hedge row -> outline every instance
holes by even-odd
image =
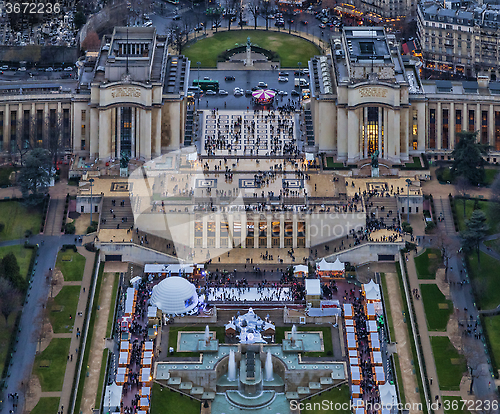
[[[237,54],[242,53],[246,51],[246,45],[242,46],[238,46],[234,48],[225,51],[221,53],[217,56],[217,62],[224,62],[228,60],[233,56]],[[270,61],[279,62],[280,58],[278,53],[268,50],[258,46],[252,45],[251,47],[251,51],[257,53],[262,54]]]

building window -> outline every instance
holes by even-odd
[[[460,110],[456,110],[455,115],[455,139],[458,144],[458,133],[462,131],[462,111]]]
[[[475,114],[474,110],[469,110],[469,130],[470,132],[474,132],[475,130]]]
[[[4,112],[0,112],[0,151],[4,150],[3,149],[3,142],[4,134],[3,136],[4,128],[3,130],[4,122]]]
[[[254,222],[247,222],[246,225],[246,248],[253,248],[254,246]]]
[[[43,142],[43,110],[37,110],[36,117],[36,143],[38,147],[41,147]]]
[[[442,148],[445,149],[449,148],[449,110],[447,109],[443,109],[442,112],[443,121],[442,122]]]
[[[418,147],[418,111],[417,109],[413,109],[412,114],[412,149],[417,151]]]
[[[482,111],[481,120],[481,143],[483,144],[487,144],[488,142],[488,111]]]
[[[82,139],[81,142],[81,150],[84,151],[86,147],[86,143],[85,139]]]
[[[435,149],[436,147],[436,110],[434,109],[430,109],[429,112],[429,148],[431,149]]]
[[[71,131],[70,126],[71,128],[70,115],[70,110],[68,109],[63,109],[62,131],[63,141],[63,146],[69,149],[71,146]]]

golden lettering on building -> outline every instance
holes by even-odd
[[[382,88],[376,87],[365,87],[367,88],[360,89],[360,96],[363,97],[373,97],[386,98],[387,96],[387,90]]]
[[[135,87],[119,87],[111,89],[111,94],[112,98],[116,98],[131,97],[137,98],[141,96],[141,92],[139,88]]]

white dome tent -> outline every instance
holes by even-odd
[[[182,277],[173,276],[165,279],[157,285],[153,287],[153,291],[151,297],[151,305],[156,306],[165,314],[172,316],[185,314],[194,310],[198,304],[198,297],[195,286]]]

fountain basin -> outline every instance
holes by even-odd
[[[253,397],[242,394],[240,392],[232,390],[227,390],[226,394],[228,401],[234,405],[240,408],[259,408],[264,407],[269,404],[274,400],[275,395],[275,391],[271,390],[265,390],[260,394]]]

